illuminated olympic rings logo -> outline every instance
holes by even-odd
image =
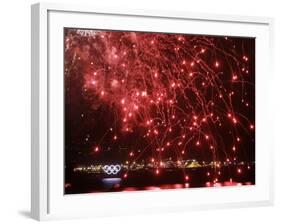
[[[102,166],[104,167],[102,168],[105,173],[109,175],[113,174],[115,175],[121,170],[121,166],[119,165],[104,165],[106,166]]]

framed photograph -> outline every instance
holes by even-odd
[[[270,128],[271,119],[267,93],[270,89],[272,50],[272,32],[273,20],[269,18],[218,15],[195,13],[114,9],[100,9],[80,6],[40,3],[32,6],[32,201],[32,217],[39,220],[66,218],[106,216],[174,211],[185,211],[189,209],[196,209],[269,205],[273,202],[272,150]]]

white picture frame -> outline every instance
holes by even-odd
[[[273,201],[273,148],[271,143],[269,130],[271,121],[270,110],[266,93],[270,90],[270,81],[273,75],[272,69],[273,29],[273,19],[256,17],[204,14],[200,13],[141,10],[111,9],[99,9],[93,6],[83,6],[43,3],[39,3],[31,6],[32,20],[32,142],[31,156],[32,164],[31,175],[32,179],[31,186],[31,214],[34,219],[41,220],[122,215],[140,213],[148,213],[174,211],[184,211],[194,209],[201,209],[271,205]],[[62,102],[61,93],[63,89],[62,27],[75,27],[109,29],[174,32],[188,32],[180,27],[185,24],[189,25],[188,33],[204,34],[250,36],[256,37],[256,159],[256,185],[247,187],[197,189],[135,192],[131,193],[102,193],[94,196],[90,194],[78,195],[63,195],[63,165],[62,128],[63,116],[60,109]]]

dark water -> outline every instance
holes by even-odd
[[[99,174],[91,173],[75,172],[70,168],[66,169],[65,176],[65,194],[72,194],[84,193],[107,192],[130,191],[148,190],[167,189],[188,188],[213,187],[227,186],[255,185],[255,167],[253,164],[251,167],[243,166],[239,166],[223,167],[218,170],[210,169],[209,167],[186,169],[173,168],[171,169],[164,169],[160,170],[159,174],[156,174],[154,169],[145,169],[137,171],[130,171],[125,179],[124,176],[124,172],[121,172],[116,175],[108,175],[103,173]],[[187,175],[188,179],[185,179]]]

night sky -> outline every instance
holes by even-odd
[[[138,32],[92,30],[65,28],[64,80],[65,86],[65,164],[94,163],[121,163],[125,161],[148,162],[160,162],[169,159],[176,161],[183,159],[195,159],[199,161],[255,161],[255,38],[234,37]]]

